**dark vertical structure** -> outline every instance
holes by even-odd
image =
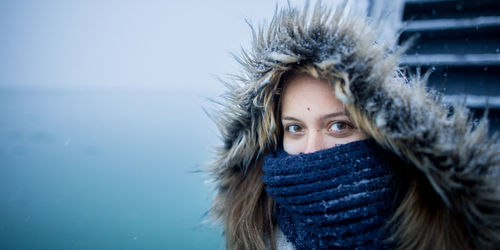
[[[476,117],[480,117],[485,109],[489,109],[490,125],[492,130],[500,131],[500,0],[405,0],[402,15],[402,33],[400,39],[400,43],[412,37],[416,38],[415,43],[409,50],[403,58],[402,66],[408,68],[411,73],[420,68],[421,72],[432,71],[429,80],[429,85],[441,91],[444,95],[445,100],[465,100],[468,107],[474,111]]]

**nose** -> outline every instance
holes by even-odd
[[[314,131],[313,133],[309,133],[307,139],[306,145],[304,149],[304,153],[310,153],[318,151],[326,148],[325,145],[324,134],[323,134],[319,131]]]

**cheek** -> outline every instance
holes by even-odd
[[[360,140],[362,140],[362,138],[358,138],[357,136],[353,136],[344,138],[336,138],[329,136],[325,136],[323,149],[331,148],[342,144],[346,144],[352,142]]]
[[[362,132],[358,130],[351,135],[347,137],[343,138],[339,138],[330,136],[326,136],[325,139],[325,148],[330,148],[336,146],[336,145],[345,144],[356,141],[364,140],[369,138],[369,136]]]
[[[369,138],[371,137],[367,134],[361,131],[360,131],[355,135],[358,141],[359,140],[364,140]]]
[[[339,144],[343,144],[347,143],[347,138],[337,138],[330,136],[324,136],[324,149],[330,148],[334,147]]]
[[[283,145],[284,151],[288,153],[289,154],[298,154],[303,151],[302,148],[300,140],[294,140],[286,137],[284,138],[283,139]]]

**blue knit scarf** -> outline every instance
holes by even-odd
[[[263,181],[266,186],[266,191],[277,203],[275,214],[281,230],[297,249],[382,249],[391,248],[392,244],[385,241],[389,233],[386,224],[393,212],[395,192],[395,182],[389,162],[394,158],[371,139],[346,144],[308,154],[289,155],[281,149],[265,156],[263,166]]]

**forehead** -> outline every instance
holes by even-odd
[[[290,114],[299,113],[304,111],[325,113],[326,112],[336,112],[343,111],[344,109],[342,104],[335,96],[333,87],[327,81],[316,79],[308,75],[300,75],[291,79],[286,83],[282,97],[282,114]]]

